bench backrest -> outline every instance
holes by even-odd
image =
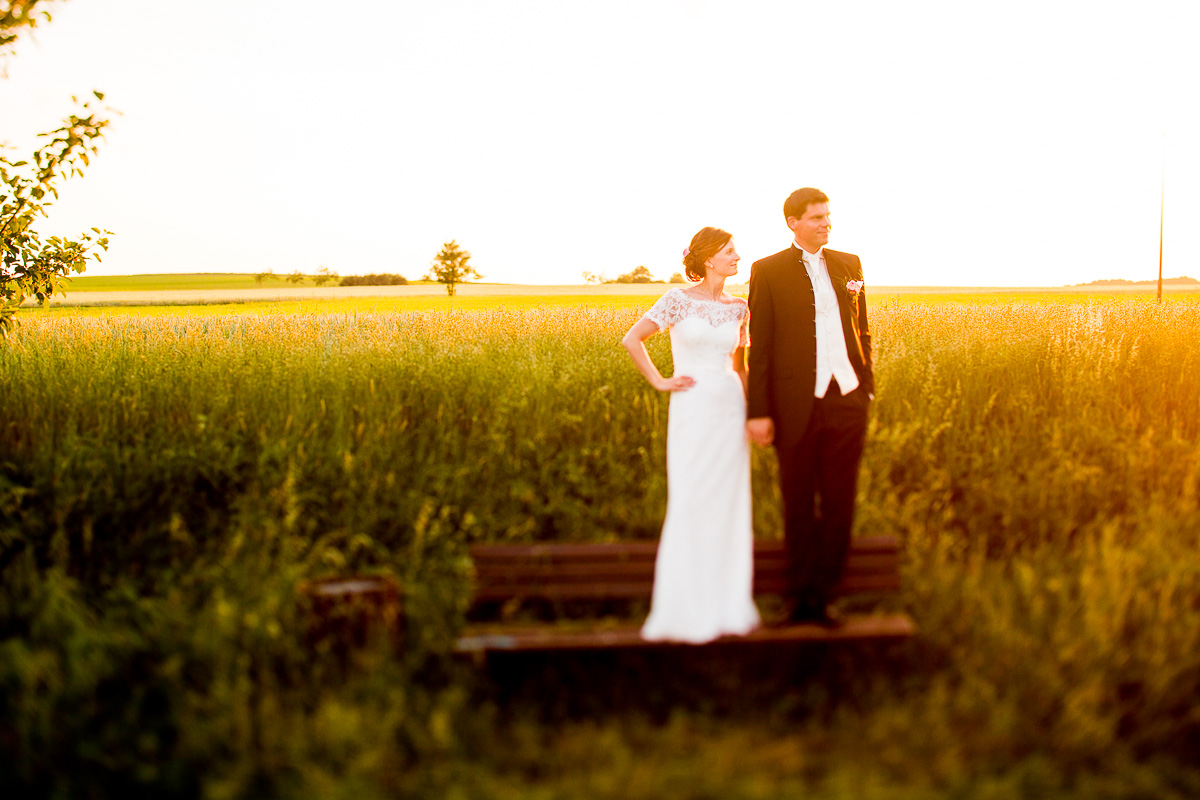
[[[476,575],[474,599],[476,603],[502,602],[512,599],[533,599],[555,601],[625,599],[650,599],[658,542],[625,542],[606,544],[525,544],[477,545],[470,548]],[[899,548],[895,536],[856,537],[852,542],[845,572],[835,592],[839,595],[892,591],[899,588]],[[782,542],[756,542],[754,556],[755,569],[754,590],[756,595],[780,594],[784,587],[785,554]]]

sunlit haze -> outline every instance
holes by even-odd
[[[69,97],[99,89],[120,112],[85,179],[67,182],[47,228],[70,236],[94,225],[115,231],[111,250],[89,275],[165,272],[315,272],[322,264],[340,273],[393,272],[420,278],[444,241],[456,239],[488,282],[578,284],[584,271],[613,277],[644,264],[660,279],[681,270],[680,252],[701,226],[716,225],[734,233],[746,278],[750,263],[789,244],[781,202],[795,188],[813,185],[830,194],[834,225],[830,246],[861,255],[868,285],[1058,286],[1104,278],[1150,279],[1157,275],[1162,164],[1166,148],[1165,275],[1200,277],[1200,108],[1194,83],[1200,72],[1200,2],[1011,2],[1006,4],[675,0],[601,3],[452,0],[340,4],[307,0],[216,0],[201,4],[140,0],[75,0],[52,7],[55,19],[24,40],[0,84],[0,137],[23,152],[72,109]]]

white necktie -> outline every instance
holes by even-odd
[[[833,310],[836,303],[836,296],[830,290],[831,286],[829,282],[822,279],[820,256],[802,251],[802,256],[808,270],[809,276],[813,286],[815,306],[819,312],[828,313]]]

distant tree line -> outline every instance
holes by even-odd
[[[407,285],[409,282],[406,278],[398,274],[383,273],[381,274],[370,274],[359,276],[353,275],[342,277],[338,285],[341,286],[388,285]]]
[[[612,279],[586,271],[581,274],[587,284],[599,283],[604,284],[638,284],[667,283],[664,281],[655,279],[647,267],[640,265],[629,272]],[[670,278],[669,283],[684,283],[685,279],[681,273],[676,272]]]
[[[383,285],[406,285],[410,282],[401,275],[388,273],[357,276],[353,275],[341,277],[334,271],[325,266],[321,266],[317,273],[309,275],[297,271],[284,275],[276,275],[272,269],[252,274],[256,283],[261,286],[266,280],[285,280],[290,284],[301,285],[308,281],[319,287],[327,283],[333,282],[338,286]]]
[[[1080,286],[1122,286],[1145,285],[1153,285],[1157,283],[1157,280],[1142,280],[1136,281],[1125,279],[1103,279],[1075,285]],[[1183,276],[1184,277],[1166,278],[1162,281],[1164,285],[1185,285],[1200,284],[1200,280],[1191,277]]]

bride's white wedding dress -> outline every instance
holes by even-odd
[[[662,330],[669,327],[675,375],[690,376],[696,381],[690,389],[670,393],[667,447],[668,503],[656,562],[651,611],[640,633],[644,639],[703,643],[723,635],[748,633],[759,625],[759,616],[752,599],[753,549],[749,449],[746,431],[746,404],[742,381],[732,365],[733,350],[747,344],[748,305],[741,299],[726,303],[696,298],[679,288],[667,292],[644,314]]]

